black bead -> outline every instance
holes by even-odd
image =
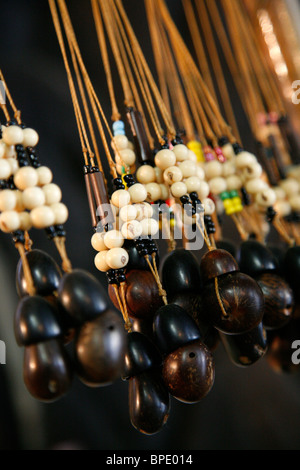
[[[161,353],[165,355],[170,353],[182,346],[195,340],[200,339],[201,334],[196,323],[190,315],[182,308],[175,304],[169,304],[160,308],[156,313],[154,319],[153,328],[155,341]]]
[[[113,181],[114,186],[116,189],[117,190],[121,189],[125,189],[125,184],[124,186],[122,178],[118,178],[120,177],[116,178]]]
[[[227,144],[229,143],[229,139],[225,136],[224,136],[220,138],[219,137],[218,143],[220,147],[222,147]]]
[[[245,188],[243,188],[245,187],[241,188],[242,200],[244,206],[249,206],[251,203],[251,199],[249,194]]]
[[[127,337],[127,346],[124,361],[124,366],[123,379],[126,380],[141,373],[153,368],[161,365],[162,359],[160,354],[156,347],[148,337],[138,332],[134,331],[129,333]]]
[[[190,199],[188,195],[185,195],[181,197],[180,200],[183,206],[184,205],[188,204],[190,203]]]
[[[27,346],[55,338],[63,334],[57,318],[57,313],[51,304],[42,297],[38,296],[25,296],[19,303],[15,315],[14,327],[16,340],[19,346]]]
[[[76,269],[71,272],[64,275],[61,280],[58,291],[58,297],[62,305],[66,309],[70,316],[80,324],[86,321],[92,320],[108,309],[108,300],[106,292],[100,282],[93,276],[84,270]]]
[[[240,144],[236,143],[233,143],[232,146],[234,150],[235,154],[236,155],[237,155],[243,151],[244,151],[242,147],[241,148]]]
[[[107,278],[108,284],[113,284],[117,285],[118,284],[118,280],[116,272],[116,270],[109,270],[106,272],[106,276]]]
[[[37,249],[34,249],[26,253],[26,257],[29,265],[34,286],[37,294],[43,296],[51,295],[55,291],[58,289],[61,277],[61,271],[54,259],[45,252]],[[24,275],[22,260],[20,260],[17,266],[16,275],[16,286],[19,297],[23,297],[29,294],[26,278]]]
[[[241,272],[253,277],[265,272],[275,271],[279,268],[276,257],[273,254],[266,246],[257,241],[253,240],[248,240],[240,244],[239,250],[237,254],[237,259]]]
[[[197,192],[193,192],[189,194],[190,198],[193,201],[191,202],[197,203],[198,200],[199,202],[198,194]]]
[[[272,223],[274,219],[277,214],[277,213],[274,209],[273,207],[269,207],[266,212],[266,220],[267,222]]]
[[[181,293],[187,293],[199,290],[201,287],[201,279],[199,266],[195,257],[189,250],[181,249],[177,249],[166,256],[162,268],[162,283],[167,293],[167,296],[169,300]]]

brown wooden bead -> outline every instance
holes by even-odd
[[[273,273],[266,273],[261,275],[256,279],[263,292],[265,301],[263,324],[268,329],[273,329],[280,328],[290,321],[293,313],[294,303],[294,296],[292,290],[283,278]]]
[[[151,317],[155,314],[156,310],[163,305],[163,302],[159,292],[157,284],[152,273],[148,271],[136,270],[131,270],[126,276],[126,282],[125,295],[128,309],[128,313],[131,318],[140,318]],[[110,298],[118,310],[119,306],[113,287],[109,285],[109,294]]]
[[[23,368],[24,382],[28,390],[33,397],[41,401],[51,402],[60,398],[68,392],[72,382],[73,372],[71,362],[69,357],[61,342],[56,339],[25,347],[24,356],[24,364]]]
[[[217,295],[215,281],[211,280],[204,288],[203,295],[203,308],[202,312],[205,321],[210,322],[214,327],[223,332],[229,334],[242,334],[256,327],[262,321],[264,310],[264,298],[261,289],[255,280],[243,273],[235,272],[218,278],[218,284],[217,289],[219,293],[219,299]],[[224,311],[223,311],[220,304],[221,299]]]
[[[206,282],[214,278],[222,275],[240,270],[236,261],[230,253],[224,250],[218,249],[214,249],[216,250],[208,251],[202,258],[200,264],[200,269],[203,282]]]
[[[167,356],[164,361],[162,373],[164,381],[167,386],[169,391],[174,397],[180,401],[188,403],[196,403],[205,397],[209,392],[213,386],[215,373],[213,357],[210,351],[202,341],[198,340],[179,348]]]

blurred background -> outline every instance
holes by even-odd
[[[22,374],[23,350],[16,345],[13,332],[13,319],[18,300],[15,287],[15,271],[19,256],[9,236],[0,233],[0,339],[5,341],[7,350],[6,365],[0,365],[0,449],[59,449],[136,450],[140,449],[173,450],[252,450],[256,449],[285,450],[300,449],[300,374],[280,374],[271,369],[265,358],[246,370],[232,365],[221,345],[215,352],[216,372],[215,384],[209,395],[198,405],[185,405],[173,399],[169,421],[160,433],[151,437],[140,434],[131,426],[128,411],[128,386],[122,380],[106,388],[90,389],[75,379],[72,389],[66,397],[53,404],[42,404],[33,399],[24,386]],[[0,0],[1,21],[0,36],[0,65],[11,93],[26,125],[37,130],[40,136],[38,151],[41,161],[53,170],[55,182],[62,187],[63,201],[69,208],[70,215],[67,224],[67,248],[73,266],[88,270],[105,283],[105,279],[94,267],[94,252],[90,245],[91,229],[90,217],[82,171],[83,161],[67,80],[47,1],[29,0]],[[85,0],[69,0],[67,3],[85,63],[99,98],[108,118],[111,112],[105,77],[98,46],[90,4]],[[154,63],[144,7],[142,0],[124,0],[124,5],[151,68],[154,72]],[[300,5],[297,0],[251,1],[251,9],[266,7],[271,9],[276,18],[276,6],[284,4],[292,19],[299,18]],[[193,49],[180,0],[169,0],[167,4],[174,19],[186,42]],[[247,121],[238,100],[236,106],[244,144],[250,151],[254,149]],[[36,231],[32,234],[35,247],[45,250],[59,261],[56,250],[43,233]],[[294,71],[296,79],[300,79],[299,60]]]

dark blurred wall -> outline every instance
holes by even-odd
[[[72,445],[90,449],[244,449],[300,449],[300,409],[299,376],[278,375],[271,370],[264,359],[250,369],[240,369],[232,365],[221,345],[215,354],[216,368],[216,380],[213,390],[201,404],[187,406],[173,400],[170,419],[161,433],[151,437],[141,435],[130,425],[127,400],[127,384],[121,381],[107,388],[91,389],[76,381],[67,397],[53,404],[40,404],[29,395],[22,382],[22,369],[23,351],[16,346],[13,334],[13,315],[18,300],[15,292],[14,279],[18,255],[8,236],[0,233],[0,338],[7,343],[7,365],[1,365],[0,448],[41,449]],[[63,189],[63,200],[69,207],[70,217],[66,227],[68,232],[67,247],[73,266],[88,270],[105,282],[104,278],[93,266],[94,253],[90,245],[91,225],[82,172],[82,155],[64,67],[46,0],[0,0],[1,25],[0,34],[0,65],[24,122],[38,131],[40,136],[38,151],[41,161],[52,168],[55,180]],[[69,0],[67,2],[86,66],[108,118],[111,111],[90,5],[87,0]],[[153,66],[151,47],[142,0],[123,0],[149,63]],[[188,42],[189,38],[180,0],[169,0],[168,4],[176,22]],[[58,260],[57,252],[41,232],[32,231],[34,246],[46,250]],[[245,122],[244,133],[247,141],[248,130]],[[120,103],[123,96],[118,92]]]

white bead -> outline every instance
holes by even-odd
[[[151,218],[153,214],[153,209],[152,205],[146,202],[138,204],[135,205],[137,212],[136,220],[140,221],[146,218]]]
[[[137,170],[136,174],[136,178],[139,183],[144,184],[145,184],[157,181],[156,180],[156,175],[155,171],[153,167],[149,165],[143,165]]]
[[[33,209],[36,207],[42,206],[44,205],[46,200],[45,195],[42,189],[38,187],[33,187],[29,188],[26,188],[23,193],[22,195],[24,207],[29,210]]]
[[[16,150],[14,145],[8,146],[6,144],[5,148],[6,146],[5,153],[5,158],[17,158]]]
[[[20,127],[16,125],[11,125],[13,126],[6,127],[2,127],[2,133],[3,131],[2,137],[3,141],[9,146],[13,145],[22,144],[23,140],[23,131]]]
[[[55,203],[50,206],[54,213],[55,217],[55,225],[61,225],[65,224],[68,219],[69,214],[68,209],[66,205],[60,202],[56,203]]]
[[[1,159],[0,162],[0,179],[6,179],[10,177],[12,173],[11,171],[11,167],[8,161],[4,159]]]
[[[218,178],[214,178],[209,181],[209,186],[211,193],[216,195],[220,194],[225,191],[226,191],[227,187],[227,183],[225,179],[221,177],[216,177]]]
[[[286,194],[284,190],[284,189],[279,186],[275,187],[273,187],[273,189],[276,195],[277,201],[281,200],[285,200],[286,196]]]
[[[230,160],[235,158],[235,154],[234,150],[232,146],[232,144],[228,143],[223,146],[222,145],[222,150],[223,154],[226,159],[226,160]]]
[[[11,211],[15,209],[17,204],[17,197],[14,190],[6,189],[1,191],[0,192],[0,210],[1,212],[6,211]]]
[[[116,170],[119,175],[122,175],[124,171],[124,167],[122,165],[118,164],[116,164]]]
[[[132,203],[138,203],[143,202],[145,201],[147,197],[147,193],[146,189],[142,184],[138,183],[137,183],[129,187],[128,190],[131,200]]]
[[[160,168],[156,167],[154,167],[154,169],[156,177],[156,182],[160,184],[164,183],[163,172]]]
[[[24,204],[23,201],[23,195],[22,191],[16,190],[14,190],[14,191],[16,198],[16,205],[15,209],[17,212],[21,212],[25,210]]]
[[[270,188],[268,188],[256,194],[256,202],[259,206],[264,207],[270,207],[274,205],[276,201],[276,195],[274,191]]]
[[[166,169],[163,174],[164,180],[168,185],[172,185],[174,183],[182,181],[183,177],[182,173],[179,167],[175,166],[173,166]]]
[[[243,183],[240,177],[236,175],[232,175],[227,178],[226,177],[227,186],[227,190],[229,191],[242,189]]]
[[[1,213],[0,218],[0,228],[3,232],[8,233],[13,232],[19,229],[20,227],[20,221],[19,214],[15,211],[6,211]]]
[[[262,166],[257,162],[251,162],[253,163],[249,164],[242,168],[241,174],[245,180],[257,178],[259,179],[263,172]]]
[[[205,198],[202,202],[202,203],[204,207],[204,211],[205,215],[210,215],[214,214],[215,210],[215,205],[214,201],[210,198]]]
[[[133,143],[132,142],[128,140],[127,147],[128,145],[128,148],[134,151],[135,151],[135,147]]]
[[[257,162],[255,155],[245,151],[242,152],[236,156],[235,161],[236,167],[240,169],[241,169],[248,165],[251,165],[251,163],[256,162]]]
[[[38,182],[38,177],[37,173],[35,169],[29,166],[24,167],[20,168],[19,169],[14,176],[14,182],[16,187],[21,190],[25,190],[27,188],[36,186]]]
[[[106,233],[107,232],[98,232],[94,233],[91,239],[91,244],[94,249],[95,250],[100,252],[101,251],[107,250],[107,248],[104,242],[104,237]]]
[[[201,181],[205,179],[205,174],[204,170],[201,166],[197,165],[196,171],[196,175]]]
[[[116,149],[121,150],[127,149],[128,147],[128,138],[124,135],[116,135],[118,136],[114,136],[113,141],[112,139],[111,145],[114,151],[116,151]]]
[[[106,233],[104,237],[104,242],[107,248],[111,248],[109,249],[116,248],[120,248],[123,246],[124,242],[124,238],[119,230],[111,230],[107,232]]]
[[[168,149],[165,149],[158,151],[156,155],[155,156],[155,165],[161,169],[162,170],[164,170],[170,167],[175,165],[176,161],[176,156],[174,152]]]
[[[275,209],[279,216],[281,217],[285,217],[289,215],[292,211],[292,209],[290,203],[287,201],[281,200],[283,201],[277,201],[277,203],[275,205]]]
[[[196,163],[198,161],[197,156],[193,151],[189,149],[188,153],[188,157],[187,159]]]
[[[201,181],[201,184],[199,190],[197,191],[199,199],[202,201],[203,200],[207,197],[208,197],[209,193],[210,193],[210,189],[208,183],[204,181]]]
[[[39,135],[38,134],[35,130],[30,128],[27,128],[23,130],[23,146],[26,147],[35,147],[38,143],[39,139]]]
[[[300,189],[300,185],[298,181],[297,180],[292,178],[288,178],[288,179],[281,181],[280,184],[281,187],[285,192],[288,197],[290,197],[298,194]]]
[[[161,188],[159,184],[154,182],[155,183],[148,183],[145,187],[147,194],[147,201],[152,202],[153,202],[157,201],[161,199]]]
[[[60,187],[53,183],[49,183],[51,184],[47,184],[42,187],[42,191],[44,192],[45,198],[45,202],[47,205],[51,205],[60,202],[62,197],[62,193]]]
[[[52,226],[55,222],[55,215],[53,211],[50,207],[46,206],[41,206],[34,209],[30,212],[31,221],[33,226],[38,229],[43,229],[47,227]]]
[[[289,200],[289,202],[293,211],[298,212],[300,212],[300,195],[294,195],[296,196],[292,196]]]
[[[173,147],[173,152],[175,153],[177,162],[181,162],[188,159],[189,154],[189,150],[188,147],[183,144],[178,144]]]
[[[181,171],[184,178],[187,178],[195,175],[196,173],[196,169],[197,167],[195,162],[188,160],[185,161],[179,164],[179,167]]]
[[[119,150],[119,152],[118,152],[121,159],[125,165],[131,166],[135,163],[136,159],[136,157],[134,151],[127,148],[125,149]]]
[[[8,158],[5,160],[9,163],[11,170],[11,175],[15,175],[19,168],[19,164],[17,160],[14,158]]]
[[[245,185],[245,187],[248,193],[251,194],[255,194],[260,192],[267,188],[269,186],[261,179],[250,179]]]
[[[140,222],[136,220],[132,220],[123,224],[121,231],[122,231],[122,234],[125,239],[132,240],[142,235],[142,226]]]
[[[38,181],[38,185],[43,186],[52,182],[53,175],[51,170],[47,167],[46,166],[42,166],[38,168],[37,167]]]
[[[96,254],[95,259],[94,257],[94,262],[97,269],[102,272],[106,272],[111,269],[109,265],[107,263],[106,259],[108,251],[107,249]]]
[[[136,205],[128,205],[126,206],[125,206],[120,209],[119,216],[121,219],[121,220],[125,222],[130,221],[136,219],[137,215],[137,210],[135,206]]]
[[[29,231],[32,227],[32,223],[31,219],[30,214],[29,212],[21,212],[20,214],[19,212],[20,225],[19,229],[23,231]]]
[[[2,141],[0,141],[0,158],[3,158],[5,154],[6,148],[6,146],[4,142]]]
[[[166,201],[168,198],[169,200],[169,188],[168,186],[164,184],[160,184],[159,187],[160,185],[161,193],[161,200]]]
[[[121,190],[117,190],[112,194],[111,199],[111,203],[115,206],[119,208],[121,208],[129,204],[131,199],[128,191],[123,189],[119,189]]]
[[[227,178],[228,177],[235,174],[236,172],[236,167],[234,161],[227,161],[222,164],[223,173],[222,171],[222,173],[223,177]]]
[[[218,177],[222,175],[223,171],[222,163],[221,163],[217,160],[213,160],[211,161],[206,163],[204,168],[207,181],[213,178]]]
[[[106,261],[110,268],[113,269],[119,269],[123,268],[127,265],[129,260],[129,256],[126,250],[122,248],[111,248],[106,255]]]
[[[179,198],[186,194],[187,194],[187,187],[185,183],[183,182],[178,182],[171,185],[171,192],[174,198]]]
[[[192,217],[188,215],[184,212],[183,211],[182,219],[183,225],[190,226],[194,225],[199,219],[199,214],[196,214],[193,216]]]
[[[140,222],[142,227],[142,235],[147,236],[155,236],[159,230],[159,226],[158,222],[154,219],[150,218],[151,219],[144,219]]]
[[[201,185],[201,180],[196,176],[192,176],[186,179],[185,179],[184,183],[186,184],[188,194],[189,193],[196,192],[200,189]]]

